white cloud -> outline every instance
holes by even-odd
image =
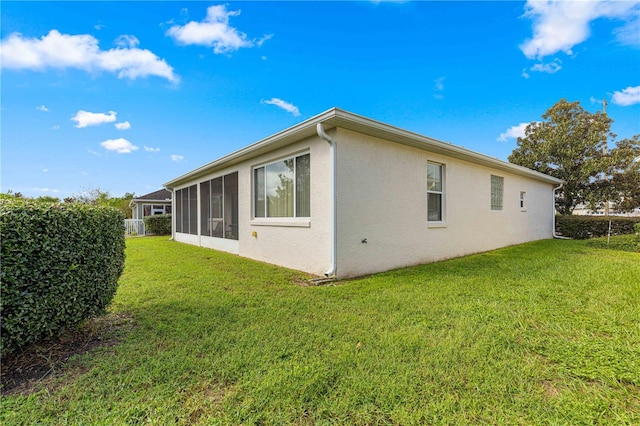
[[[273,98],[269,100],[263,100],[262,103],[276,106],[296,116],[300,116],[300,113],[298,107],[288,102],[282,100],[278,98]]]
[[[125,122],[115,123],[114,126],[119,130],[126,130],[131,128],[131,124],[127,121],[123,121]]]
[[[96,126],[104,123],[115,122],[117,113],[113,111],[109,111],[108,113],[94,113],[82,110],[79,110],[74,117],[71,118],[71,121],[75,121],[78,123],[74,126],[77,128],[82,128],[90,126]]]
[[[60,125],[55,125],[50,129],[54,130],[58,130],[60,129]]]
[[[255,44],[259,47],[261,47],[264,43],[272,38],[273,38],[273,34],[269,34],[264,36],[255,42]]]
[[[138,38],[132,35],[120,35],[117,39],[116,37],[115,43],[118,47],[125,48],[135,48],[140,44]]]
[[[537,72],[541,72],[550,74],[554,74],[562,69],[560,60],[557,59],[552,62],[548,63],[539,63],[532,66],[529,71]]]
[[[444,90],[444,83],[445,77],[441,77],[434,80],[434,88],[435,94],[432,96],[436,99],[443,99],[444,97],[441,92],[445,91]]]
[[[49,112],[49,110],[45,105],[41,105],[37,107],[36,106],[36,110],[42,111],[45,112]]]
[[[539,59],[561,51],[571,55],[573,47],[589,38],[591,22],[599,18],[607,18],[620,19],[627,22],[622,28],[616,29],[618,40],[624,42],[638,25],[637,20],[640,2],[636,0],[628,1],[603,0],[583,1],[571,1],[555,0],[545,1],[527,0],[524,16],[533,20],[533,37],[525,41],[520,48],[528,59]]]
[[[46,168],[41,171],[44,173],[46,173],[50,170]]]
[[[179,162],[183,160],[185,158],[181,155],[172,154],[170,157],[172,161],[177,162]]]
[[[613,103],[622,106],[628,106],[640,103],[640,86],[630,87],[632,86],[626,88],[621,91],[617,91],[613,93],[612,100]]]
[[[115,41],[119,47],[108,50],[100,50],[97,39],[88,34],[74,35],[62,34],[56,30],[52,30],[40,39],[24,37],[21,33],[13,33],[0,42],[0,63],[3,68],[19,70],[25,69],[29,70],[42,71],[48,68],[64,69],[73,68],[90,72],[105,71],[117,73],[118,78],[126,78],[133,79],[152,75],[162,77],[175,83],[180,80],[174,73],[172,67],[149,50],[137,48],[138,40],[132,36],[121,36]]]
[[[159,152],[160,150],[160,148],[155,148],[144,145],[146,146],[143,147],[146,152]]]
[[[31,188],[32,191],[48,193],[58,193],[59,191],[60,190],[48,188]]]
[[[102,142],[99,144],[105,149],[110,151],[114,151],[119,154],[124,154],[131,153],[139,149],[138,147],[134,145],[129,141],[123,138],[117,139],[109,139]]]
[[[622,27],[615,29],[614,32],[618,41],[622,44],[629,45],[640,45],[640,10],[636,10],[635,17],[627,21],[625,25]]]
[[[520,124],[513,126],[508,129],[503,133],[496,139],[501,142],[505,142],[509,139],[515,139],[519,137],[524,137],[526,127],[531,123],[520,123]]]
[[[177,42],[181,44],[188,45],[192,44],[213,47],[215,54],[231,53],[243,47],[247,47],[260,46],[272,37],[272,35],[267,35],[256,41],[248,39],[246,34],[229,25],[229,18],[240,15],[240,10],[232,11],[228,11],[225,5],[214,5],[207,8],[207,15],[202,22],[191,21],[182,26],[178,25],[174,25],[165,33]]]

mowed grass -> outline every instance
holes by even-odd
[[[58,384],[32,395],[3,397],[0,418],[1,424],[354,424],[359,425],[410,424],[640,424],[640,254],[592,248],[579,241],[541,241],[448,261],[393,271],[321,287],[300,286],[308,277],[304,274],[206,249],[171,242],[164,238],[136,238],[127,240],[127,264],[111,311],[131,315],[136,325],[118,345],[78,358],[67,377],[58,379]]]

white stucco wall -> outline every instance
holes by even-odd
[[[418,149],[386,141],[339,128],[335,134],[338,146],[338,276],[343,277],[355,276],[475,253],[524,242],[552,237],[552,185]],[[427,160],[445,164],[445,220],[443,224],[434,226],[427,223]],[[491,174],[504,177],[504,202],[502,211],[491,211]],[[521,190],[526,192],[526,211],[522,211],[519,202]]]
[[[318,137],[312,137],[227,168],[222,169],[175,188],[177,190],[197,183],[200,191],[199,183],[238,171],[238,226],[239,240],[232,240],[177,233],[173,236],[176,241],[188,243],[238,254],[242,256],[307,272],[320,276],[329,268],[331,260],[330,197],[329,162],[329,145]],[[306,152],[310,153],[311,219],[283,218],[253,218],[253,167]],[[198,226],[200,226],[200,207],[198,207]]]
[[[345,278],[481,252],[519,243],[552,237],[552,184],[496,170],[458,159],[391,142],[342,128],[333,128],[327,133],[337,141],[338,278]],[[330,266],[332,241],[330,159],[328,142],[314,136],[203,176],[175,188],[181,189],[199,183],[238,171],[239,240],[232,240],[200,236],[200,208],[198,204],[198,235],[174,233],[176,241],[212,248],[322,276]],[[311,219],[275,219],[253,218],[253,168],[304,152],[310,152],[311,176]],[[427,161],[445,164],[445,222],[436,226],[427,222]],[[504,177],[504,194],[503,211],[491,211],[491,174]],[[523,212],[519,205],[521,191],[526,192],[526,207]]]

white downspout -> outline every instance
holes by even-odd
[[[334,277],[337,272],[337,208],[336,161],[336,156],[337,144],[332,138],[328,136],[324,130],[322,123],[317,123],[316,129],[318,136],[329,143],[331,168],[330,172],[331,178],[331,203],[332,211],[331,215],[332,241],[331,264],[330,269],[325,272],[325,277]]]
[[[552,193],[553,199],[552,207],[553,209],[553,217],[552,232],[553,238],[558,239],[570,239],[570,238],[562,236],[556,234],[556,220],[555,199],[555,195],[556,191],[562,188],[564,184],[563,183],[556,187],[554,188]]]

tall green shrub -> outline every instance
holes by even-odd
[[[576,239],[584,239],[598,237],[607,236],[609,232],[609,221],[611,218],[611,235],[617,235],[630,234],[634,233],[634,225],[640,222],[640,218],[623,217],[611,216],[613,217],[573,215],[558,215],[556,218],[556,232],[561,235]]]
[[[156,215],[148,216],[144,218],[145,227],[145,231],[147,234],[162,235],[170,235],[172,229],[171,214],[162,214],[160,215]]]
[[[0,244],[1,248],[0,307],[0,353],[4,355],[28,344],[55,335],[64,329],[83,320],[102,313],[115,295],[118,280],[123,270],[125,257],[124,220],[122,213],[113,208],[76,204],[53,204],[22,200],[0,200]]]

